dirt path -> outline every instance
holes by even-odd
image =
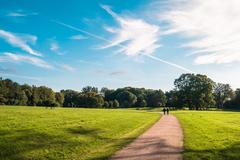
[[[183,135],[181,127],[178,121],[175,116],[171,115],[168,115],[164,116],[148,130],[134,141],[124,148],[116,153],[113,157],[110,158],[110,160],[182,160],[182,157],[181,153],[183,150]]]

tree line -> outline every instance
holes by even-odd
[[[47,106],[54,107],[58,106],[67,107],[76,107],[99,108],[112,108],[145,107],[161,107],[166,106],[179,109],[186,108],[198,110],[207,109],[211,107],[216,107],[221,109],[226,108],[240,109],[240,89],[233,90],[229,84],[216,83],[205,75],[197,74],[183,74],[174,81],[174,89],[164,93],[161,89],[157,90],[151,89],[127,87],[115,89],[109,89],[105,87],[98,90],[98,88],[89,86],[85,87],[80,91],[68,90],[62,90],[59,92],[55,92],[50,88],[43,86],[38,87],[25,84],[21,85],[9,79],[4,79],[0,78],[0,105],[17,105],[40,106]]]

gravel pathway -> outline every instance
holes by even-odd
[[[127,146],[121,150],[117,152],[114,156],[109,159],[111,160],[182,160],[182,156],[181,152],[183,151],[183,134],[182,129],[179,122],[175,116],[171,115],[165,115],[148,130]]]

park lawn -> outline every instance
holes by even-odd
[[[184,160],[198,160],[202,159],[211,160],[240,160],[240,112],[211,111],[176,111],[174,113],[180,121],[184,131],[184,145],[185,149],[184,154]]]
[[[88,109],[66,108],[47,109],[38,107],[0,106],[0,159],[4,160],[13,159],[54,159],[58,160],[63,159],[73,159],[77,160],[86,159],[92,160],[99,159],[105,159],[131,141],[143,132],[159,119],[159,113],[143,111],[118,109]]]

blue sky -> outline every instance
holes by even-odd
[[[221,2],[214,0],[204,1],[196,0],[160,0],[156,1],[142,0],[129,0],[125,2],[121,0],[93,0],[87,1],[71,0],[65,1],[31,0],[13,1],[1,0],[0,11],[0,75],[5,78],[9,78],[20,83],[49,86],[56,90],[63,89],[72,89],[79,90],[83,87],[89,85],[93,86],[115,88],[127,86],[140,87],[168,90],[173,88],[174,79],[178,78],[181,74],[191,72],[205,74],[217,82],[228,83],[234,88],[240,87],[239,83],[240,78],[237,74],[240,70],[240,29],[240,5],[238,0],[232,0]]]

